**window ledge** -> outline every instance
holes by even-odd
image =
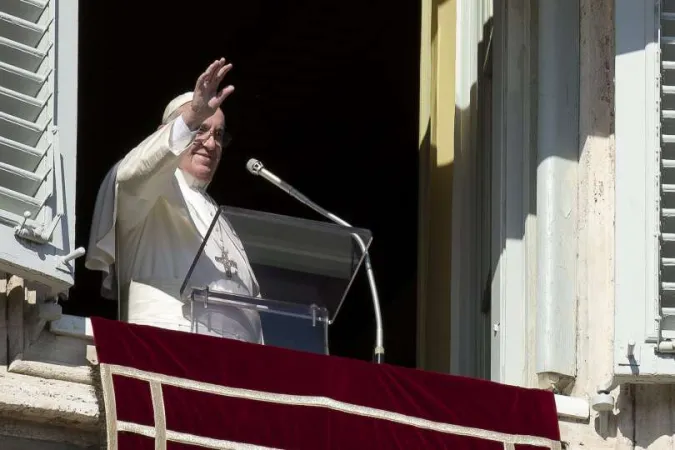
[[[15,360],[9,366],[8,371],[14,374],[17,374],[53,380],[92,385],[92,371],[90,367],[82,366],[69,366],[56,363],[52,363],[37,361]]]
[[[91,370],[86,367],[69,368],[45,363],[27,362],[20,362],[26,366],[12,371],[38,376],[77,382],[91,385]],[[71,337],[93,342],[93,333],[90,319],[85,317],[64,315],[59,319],[50,323],[50,331],[55,335]],[[559,419],[589,420],[590,415],[590,406],[588,401],[581,398],[565,396],[555,394],[555,401]],[[87,358],[91,363],[96,363],[95,348],[88,345]]]
[[[0,369],[0,416],[17,420],[63,425],[74,428],[91,431],[95,431],[99,425],[99,407],[95,392],[93,387],[85,384],[60,380],[48,379],[9,372],[5,369]]]

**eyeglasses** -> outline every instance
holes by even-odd
[[[215,143],[223,148],[227,147],[230,143],[232,139],[231,135],[228,131],[224,130],[215,130],[215,132],[206,127],[203,127],[198,130],[195,137],[196,141],[203,145],[213,136]]]

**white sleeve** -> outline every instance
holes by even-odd
[[[170,140],[170,146],[173,152],[180,153],[192,142],[196,133],[191,131],[185,123],[181,115],[173,122]]]
[[[144,217],[150,210],[160,196],[166,192],[172,181],[179,164],[181,155],[189,149],[197,132],[191,132],[180,116],[172,122],[161,127],[126,155],[118,167],[117,178],[120,208],[129,207],[134,213],[125,215],[126,221],[119,217],[120,223],[125,222],[128,226],[132,226]]]

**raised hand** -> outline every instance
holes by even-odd
[[[215,113],[224,100],[234,91],[234,86],[229,85],[220,90],[219,87],[226,74],[231,70],[232,64],[226,64],[225,57],[213,62],[198,78],[195,86],[193,98],[188,116],[190,128],[198,127],[202,122]]]

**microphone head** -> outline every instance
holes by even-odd
[[[263,165],[259,160],[252,158],[246,163],[246,167],[249,172],[255,175],[258,175],[261,170],[263,169]]]

